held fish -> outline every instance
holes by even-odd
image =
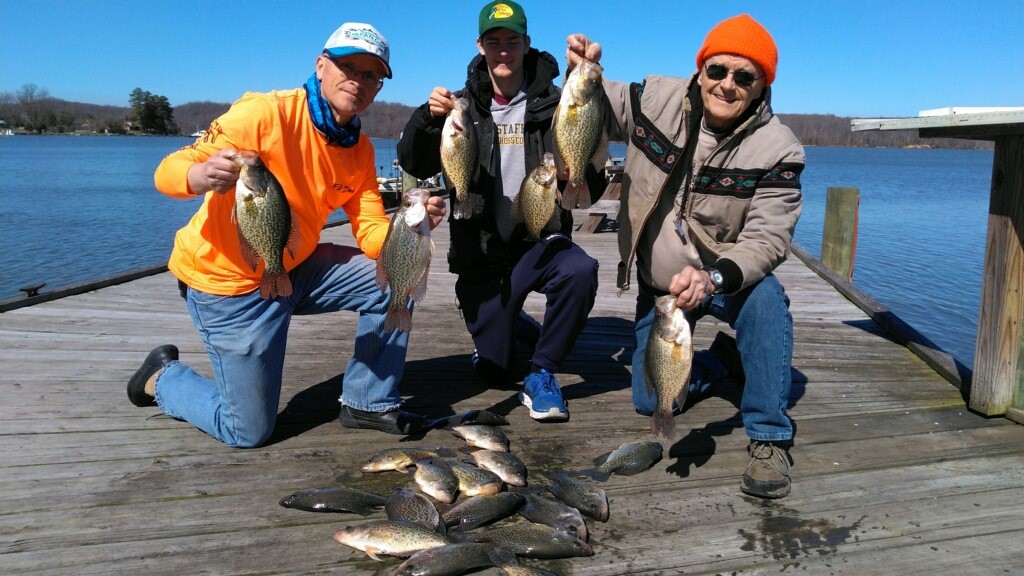
[[[569,74],[562,89],[560,100],[552,121],[554,128],[554,138],[560,167],[563,176],[568,172],[568,183],[562,194],[561,206],[566,209],[591,207],[590,189],[585,179],[586,166],[593,165],[600,170],[607,158],[608,138],[604,128],[604,113],[602,77],[603,69],[599,64],[583,59]]]
[[[384,326],[387,331],[398,330],[409,333],[412,322],[408,300],[418,302],[425,296],[430,263],[434,248],[430,235],[430,224],[426,209],[429,192],[423,189],[415,188],[406,192],[402,206],[393,218],[377,261],[376,281],[381,290],[390,287],[391,295]]]
[[[230,159],[241,167],[235,190],[235,205],[232,212],[232,220],[236,225],[243,260],[256,273],[260,260],[265,264],[259,287],[260,296],[265,299],[291,296],[292,284],[283,263],[283,253],[285,249],[293,258],[300,241],[297,221],[289,205],[283,189],[278,181],[254,151],[238,151]]]
[[[558,207],[559,195],[557,187],[557,171],[553,154],[545,152],[542,162],[534,168],[522,183],[515,204],[516,216],[523,221],[529,233],[533,238],[540,239],[544,231],[557,231],[559,227],[560,208]]]
[[[674,427],[673,416],[673,402],[683,405],[688,388],[693,356],[690,326],[682,310],[675,305],[675,296],[666,295],[655,298],[655,315],[650,332],[644,357],[644,371],[648,390],[655,392],[657,399],[657,406],[652,416],[651,429],[654,435],[663,435],[666,439],[671,439]]]
[[[333,539],[340,543],[362,551],[375,560],[381,561],[380,555],[407,557],[421,550],[442,546],[452,543],[448,537],[420,526],[391,520],[376,520],[353,526],[346,527],[334,534]]]
[[[387,499],[381,496],[360,491],[355,489],[340,486],[338,487],[331,487],[300,490],[280,500],[279,504],[284,507],[314,512],[349,512],[363,515],[367,515],[384,506]]]
[[[470,182],[477,163],[478,151],[477,135],[473,128],[471,119],[468,111],[470,104],[466,98],[457,98],[453,109],[447,116],[442,131],[440,156],[446,182],[455,189],[455,202],[453,202],[453,218],[458,219],[469,219],[476,210],[476,198],[469,190]]]
[[[614,450],[599,457],[594,460],[596,468],[581,470],[581,474],[602,482],[607,480],[611,474],[627,475],[634,475],[649,469],[656,463],[662,459],[663,448],[660,443],[647,441],[626,443]]]

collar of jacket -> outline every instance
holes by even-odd
[[[527,80],[527,109],[530,110],[536,99],[559,94],[552,81],[559,76],[558,63],[551,54],[532,48],[524,55],[523,66]],[[477,55],[470,63],[468,67],[466,88],[476,105],[483,110],[489,111],[494,92],[486,62],[482,55]]]

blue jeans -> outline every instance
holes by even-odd
[[[404,372],[408,333],[383,331],[384,318],[390,298],[390,290],[382,292],[375,283],[376,263],[354,247],[321,243],[310,256],[290,273],[294,293],[289,298],[261,299],[258,291],[238,296],[210,295],[189,287],[186,299],[187,308],[210,357],[215,380],[209,380],[181,362],[168,363],[156,381],[156,401],[166,414],[185,421],[233,447],[254,447],[266,442],[274,429],[279,403],[288,329],[292,315],[316,314],[346,310],[360,313],[353,353],[345,372],[340,402],[360,410],[384,412],[402,404],[397,388]]]
[[[745,382],[740,409],[746,433],[751,439],[761,441],[792,441],[793,425],[786,412],[792,381],[793,326],[788,296],[774,275],[769,274],[761,281],[733,295],[717,294],[708,297],[696,308],[686,314],[692,329],[700,318],[708,314],[734,327],[745,376]],[[654,295],[641,285],[637,299],[635,327],[636,349],[633,356],[632,381],[632,396],[635,409],[644,414],[652,413],[657,403],[655,395],[647,391],[643,363],[647,342],[654,316]],[[704,392],[712,383],[701,379],[696,366],[688,389],[691,394]]]

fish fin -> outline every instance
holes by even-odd
[[[297,223],[297,219],[293,210],[289,209],[290,215],[290,228],[288,238],[285,247],[291,257],[295,258],[295,253],[298,249],[301,243],[301,236],[299,233],[299,228]]]
[[[382,561],[384,560],[378,556],[384,554],[384,551],[378,548],[368,545],[364,551],[368,556],[374,560],[378,561]]]
[[[236,224],[236,229],[242,256],[244,262],[250,267],[253,272],[256,272],[258,268],[260,258],[249,242],[245,237],[242,231],[241,226]]]
[[[658,407],[652,416],[651,426],[652,434],[656,436],[661,435],[671,441],[674,429],[673,411],[671,409],[665,410]]]
[[[580,474],[587,477],[599,482],[604,482],[609,479],[610,475],[597,468],[586,468],[579,471]]]
[[[287,297],[292,295],[293,290],[290,278],[284,270],[274,273],[264,272],[259,287],[261,298],[271,300],[280,297]]]
[[[386,314],[384,326],[386,332],[390,332],[396,330],[408,333],[411,331],[411,313],[407,306],[397,306],[389,308]]]
[[[600,466],[606,462],[613,452],[611,451],[594,458],[592,462],[596,466]]]
[[[576,184],[576,204],[579,209],[586,209],[592,207],[592,200],[589,185],[582,174],[581,177]]]
[[[382,292],[386,290],[389,283],[386,274],[383,254],[376,259],[376,271],[375,280],[377,285]]]

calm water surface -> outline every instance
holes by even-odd
[[[808,164],[803,176],[805,203],[795,240],[819,256],[826,189],[831,186],[858,187],[861,194],[859,237],[853,282],[964,363],[971,367],[978,311],[993,152],[987,151],[807,148]],[[192,142],[191,138],[19,136],[0,138],[0,300],[19,295],[18,287],[46,281],[48,289],[165,263],[172,246],[173,235],[196,211],[201,200],[174,200],[155,191],[152,173],[164,155]],[[374,140],[379,174],[391,177],[396,140]],[[622,149],[612,146],[613,155],[622,156]]]

